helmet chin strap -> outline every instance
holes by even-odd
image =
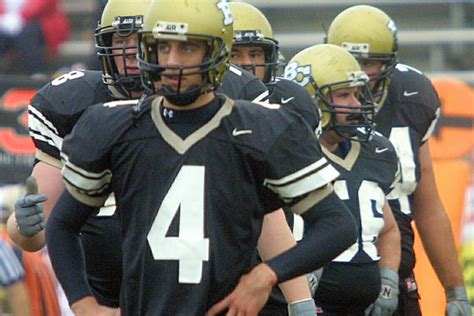
[[[179,106],[186,106],[194,103],[203,92],[199,89],[197,85],[190,86],[187,90],[182,93],[174,94],[172,88],[167,85],[160,88],[165,92],[164,94],[167,101],[174,105]]]

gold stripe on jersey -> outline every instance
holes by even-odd
[[[98,197],[92,197],[85,194],[81,192],[75,187],[66,181],[66,183],[65,181],[67,191],[76,199],[82,203],[93,207],[102,207],[107,199],[109,195],[106,195]]]
[[[344,159],[336,155],[327,149],[322,145],[321,147],[324,154],[332,161],[341,166],[347,170],[350,171],[354,165],[360,153],[361,149],[361,145],[360,143],[355,141],[351,141],[351,148],[349,152]]]
[[[264,179],[264,185],[277,194],[286,201],[303,195],[326,185],[338,177],[339,175],[338,171],[323,157],[321,159],[310,165],[294,173],[280,179]]]
[[[61,171],[63,178],[73,186],[89,195],[94,195],[102,193],[110,183],[112,177],[112,173],[109,169],[105,169],[99,173],[91,172],[85,170],[73,164],[69,159],[66,154],[62,153],[61,157],[64,162],[64,166]]]
[[[164,122],[160,113],[160,108],[163,100],[162,96],[153,100],[151,113],[152,119],[155,125],[162,137],[173,149],[180,154],[184,154],[188,149],[201,140],[220,125],[221,120],[226,116],[230,114],[234,105],[234,101],[226,97],[226,101],[212,119],[190,135],[184,140],[172,131]]]
[[[296,214],[301,215],[311,208],[317,204],[334,191],[334,189],[331,183],[330,183],[325,186],[309,193],[307,196],[291,207],[291,210]]]
[[[42,162],[43,162],[59,169],[61,169],[63,166],[62,162],[59,160],[42,151],[38,148],[36,148],[35,154],[35,158]]]

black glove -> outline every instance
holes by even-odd
[[[17,200],[15,206],[15,214],[17,226],[20,233],[26,236],[31,237],[42,231],[45,227],[45,217],[43,207],[41,203],[47,200],[47,196],[43,194],[38,194],[38,186],[36,180],[32,175],[26,181],[26,194]]]

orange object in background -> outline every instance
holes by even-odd
[[[430,148],[433,160],[440,159],[460,159],[466,156],[474,146],[474,131],[473,127],[474,115],[474,90],[468,85],[461,81],[449,78],[437,79],[432,81],[439,96],[442,105],[441,110],[441,115],[434,133],[430,140]]]
[[[474,90],[464,82],[449,78],[432,80],[442,104],[441,116],[436,130],[430,140],[430,148],[433,160],[433,167],[440,196],[450,219],[458,254],[461,247],[462,221],[466,189],[469,183],[470,168],[474,168],[465,157],[474,149],[474,131],[473,127],[474,113]],[[424,251],[419,235],[415,229],[415,250],[417,258],[415,274],[419,287],[423,315],[434,316],[444,316],[445,308],[445,298],[444,291]]]
[[[450,219],[457,247],[458,251],[460,247],[462,211],[464,206],[464,200],[465,192],[469,179],[469,166],[468,162],[459,160],[449,160],[445,161],[434,161],[433,166],[440,196]],[[423,315],[434,316],[444,316],[445,306],[445,299],[444,290],[439,281],[424,251],[419,235],[415,230],[416,234],[415,239],[415,251],[417,258],[415,269],[415,274],[419,288],[421,299],[421,306]]]

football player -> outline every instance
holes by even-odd
[[[29,121],[30,133],[36,147],[36,162],[32,173],[38,181],[42,194],[36,194],[24,197],[17,202],[15,215],[10,218],[8,223],[10,237],[22,248],[29,251],[36,251],[44,246],[44,225],[52,207],[64,188],[60,173],[61,163],[59,154],[63,138],[70,133],[79,118],[90,105],[112,101],[138,98],[142,95],[143,89],[136,60],[137,45],[136,32],[143,24],[143,15],[151,0],[129,1],[111,0],[106,5],[95,33],[96,46],[103,71],[76,70],[55,79],[37,92],[29,108]],[[117,306],[121,279],[120,229],[114,214],[115,203],[112,195],[98,215],[90,218],[82,231],[82,244],[86,255],[88,277],[95,296],[102,305]],[[269,94],[258,78],[243,71],[231,65],[220,88],[233,97],[259,101]]]
[[[9,219],[8,226],[9,236],[26,251],[37,251],[45,245],[44,232],[45,221],[64,187],[60,172],[61,165],[60,150],[64,137],[69,134],[79,118],[88,107],[94,104],[120,99],[139,98],[143,91],[136,59],[137,31],[142,26],[143,16],[151,0],[129,1],[110,0],[104,9],[98,27],[95,32],[95,40],[102,71],[77,70],[58,77],[39,90],[32,100],[29,109],[29,129],[36,148],[36,161],[32,174],[38,181],[39,189],[42,194],[33,194],[22,197],[17,201],[14,215]],[[121,273],[120,228],[117,217],[114,213],[115,203],[112,196],[96,216],[91,216],[81,232],[83,248],[87,264],[87,275],[92,292],[101,305],[116,308],[120,291]]]
[[[315,129],[316,134],[320,132],[319,120],[320,116],[310,96],[305,89],[291,81],[276,77],[277,70],[281,64],[279,60],[280,57],[278,41],[274,38],[271,25],[268,20],[262,12],[254,6],[243,2],[232,2],[228,4],[231,8],[234,20],[234,39],[231,54],[231,62],[256,75],[267,85],[270,95],[267,99],[269,102],[281,104],[286,109],[291,109],[303,116],[310,126]]]
[[[210,316],[229,308],[228,314],[256,315],[267,299],[273,286],[319,267],[333,258],[356,240],[356,229],[353,216],[332,190],[331,182],[338,174],[322,155],[314,134],[297,114],[277,110],[275,106],[263,106],[245,101],[235,101],[215,92],[228,66],[228,58],[233,36],[231,12],[225,0],[154,0],[148,10],[140,36],[138,56],[146,87],[155,90],[156,96],[143,101],[125,101],[111,102],[89,108],[63,143],[61,156],[64,162],[62,172],[68,190],[62,194],[49,219],[46,236],[54,269],[78,315],[89,315],[97,312],[97,304],[92,297],[83,273],[80,246],[77,232],[96,207],[102,206],[111,192],[115,194],[123,235],[123,252],[124,272],[120,306],[123,315],[151,314],[164,315],[202,315],[208,310]],[[305,218],[308,228],[307,238],[291,249],[258,265],[254,261],[254,254],[264,215],[284,205],[288,204]]]
[[[229,2],[234,22],[234,35],[231,56],[231,62],[256,75],[266,84],[270,92],[270,96],[265,101],[273,103],[280,103],[284,109],[291,109],[304,116],[305,120],[315,131],[319,126],[319,115],[312,99],[305,89],[291,81],[275,77],[279,64],[279,50],[278,41],[274,39],[271,25],[262,12],[252,5],[242,2]],[[276,287],[267,304],[260,314],[265,315],[287,315],[286,304],[288,297],[284,298]],[[295,238],[300,234],[296,233],[302,230],[302,221],[298,219],[294,220],[294,216],[291,210],[285,208],[285,214],[289,224],[295,233]],[[307,304],[309,309],[316,310]],[[308,297],[312,297],[309,290]],[[301,225],[292,225],[296,222]]]
[[[447,304],[446,315],[472,315],[467,296],[455,246],[451,226],[436,187],[428,141],[433,131],[440,114],[440,103],[435,90],[430,81],[421,71],[404,64],[398,63],[397,56],[398,50],[396,25],[387,14],[374,6],[358,5],[349,8],[338,14],[331,24],[328,31],[327,42],[345,48],[357,58],[362,68],[371,78],[370,85],[377,104],[377,113],[375,117],[376,129],[392,141],[397,151],[401,165],[401,182],[397,185],[393,198],[389,197],[389,202],[399,226],[402,237],[402,258],[399,272],[400,278],[400,290],[399,305],[396,315],[421,315],[417,287],[413,273],[415,258],[413,247],[414,235],[411,223],[413,219],[421,237],[421,240],[435,271],[445,290]]]
[[[357,241],[323,269],[315,272],[313,279],[318,285],[314,284],[315,298],[319,313],[323,315],[362,315],[372,302],[377,301],[372,308],[389,316],[397,307],[396,301],[384,299],[388,294],[397,298],[398,288],[398,270],[400,259],[400,234],[395,220],[385,197],[394,189],[395,184],[399,179],[398,158],[394,148],[390,141],[378,133],[373,133],[372,119],[374,112],[374,106],[368,86],[368,77],[361,69],[355,58],[341,47],[328,44],[321,44],[304,49],[293,57],[286,67],[285,78],[292,80],[304,86],[313,97],[322,112],[322,132],[320,140],[324,154],[333,164],[340,173],[334,184],[336,192],[351,210],[357,222],[359,236]]]

